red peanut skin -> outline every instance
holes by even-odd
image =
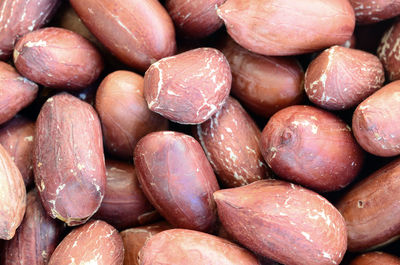
[[[352,125],[354,135],[361,147],[367,151],[377,156],[381,156],[385,157],[394,156],[400,154],[400,132],[397,122],[400,118],[400,81],[395,81],[388,84],[364,100],[356,109],[353,114]]]
[[[400,265],[400,258],[397,257],[383,252],[375,251],[376,252],[372,252],[361,254],[351,261],[349,265],[376,265],[380,264],[391,265]]]
[[[205,264],[212,265],[260,265],[257,259],[252,253],[225,239],[201,232],[183,229],[171,229],[159,233],[151,237],[146,243],[139,253],[139,265],[160,265],[165,264],[186,265],[184,264],[201,265]]]
[[[326,111],[309,106],[299,106],[287,107],[273,115],[262,132],[260,147],[261,151],[266,162],[277,175],[286,180],[295,182],[321,192],[332,191],[340,189],[349,184],[358,174],[362,167],[364,158],[364,153],[353,137],[350,127],[337,117]]]
[[[155,63],[146,71],[144,79],[144,96],[150,109],[175,122],[185,124],[199,124],[207,120],[221,108],[229,94],[231,87],[232,77],[229,64],[224,55],[218,50],[211,48],[198,48],[171,57],[165,58]]]
[[[0,143],[0,240],[2,239],[9,240],[13,238],[16,230],[21,223],[25,213],[26,205],[26,191],[23,179],[17,167],[6,150],[5,150]]]
[[[111,160],[107,160],[106,165],[107,183],[103,200],[101,206],[94,216],[95,219],[100,219],[105,221],[119,230],[146,224],[156,220],[159,216],[154,209],[143,193],[140,187],[136,176],[135,169],[132,165],[125,163]]]
[[[110,225],[103,221],[96,220],[92,220],[82,226],[76,228],[65,237],[57,247],[50,259],[48,265],[60,265],[81,264],[114,265],[123,265],[124,249],[122,240],[117,230]]]
[[[122,62],[143,72],[153,63],[162,58],[173,55],[176,51],[175,32],[173,22],[164,8],[157,0],[123,0],[119,1],[109,0],[89,0],[85,1],[77,0],[71,0],[70,3],[87,27],[97,38],[106,47]]]
[[[166,0],[165,6],[175,25],[182,34],[190,38],[203,38],[213,33],[223,25],[223,21],[218,16],[216,11],[218,7],[226,1],[224,0],[202,0],[198,1],[176,0]]]
[[[120,234],[124,243],[125,252],[124,261],[124,265],[139,265],[138,256],[139,258],[139,252],[142,248],[147,240],[151,237],[158,233],[168,229],[172,229],[172,226],[166,222],[161,222],[150,225],[141,227],[133,228],[128,229],[120,232]]]
[[[35,123],[21,116],[17,116],[8,122],[0,126],[0,143],[6,150],[8,152],[18,168],[24,180],[25,186],[31,186],[33,183],[33,167],[32,163],[33,143],[33,137],[35,130]]]
[[[12,1],[1,1],[0,6],[1,19],[0,20],[0,60],[8,60],[11,55],[14,48],[14,45],[18,38],[26,34],[43,26],[51,19],[60,3],[62,0],[14,0]]]
[[[368,249],[383,245],[398,237],[400,230],[400,209],[397,203],[400,198],[400,182],[398,177],[400,172],[400,159],[396,160],[375,172],[348,191],[338,202],[336,206],[343,216],[347,224],[348,236],[348,249],[351,251],[364,251]]]
[[[85,223],[99,208],[103,198],[106,184],[106,175],[100,123],[96,112],[90,105],[66,93],[62,93],[48,99],[40,111],[36,124],[34,151],[33,159],[35,182],[40,194],[43,205],[47,212],[51,217],[60,219],[70,226]]]
[[[229,62],[232,73],[232,86],[231,93],[240,100],[243,105],[253,112],[259,115],[267,118],[279,110],[291,105],[295,105],[304,101],[304,73],[298,61],[294,58],[286,58],[280,57],[264,56],[250,52],[237,44],[230,38],[226,38],[221,49]]]
[[[400,79],[400,58],[398,58],[397,54],[400,53],[400,49],[398,45],[398,40],[400,37],[400,21],[395,21],[392,26],[388,29],[382,37],[379,45],[377,50],[377,54],[383,65],[386,71],[389,80],[392,81]]]
[[[400,14],[400,0],[349,0],[354,9],[357,23],[360,24],[370,24],[380,22],[380,21],[392,18]]]
[[[48,216],[41,203],[37,190],[31,190],[27,196],[27,206],[25,215],[23,221],[18,229],[14,238],[6,242],[3,256],[4,260],[4,265],[17,265],[21,264],[44,265],[48,263],[50,257],[60,240],[63,229],[63,224],[55,220]]]
[[[310,101],[322,108],[333,110],[347,109],[356,106],[363,100],[380,88],[381,88],[384,82],[385,78],[384,70],[382,64],[375,55],[362,51],[338,46],[334,46],[325,50],[315,59],[309,65],[305,75],[305,90]]]
[[[214,195],[218,208],[219,219],[227,231],[241,244],[254,252],[281,263],[289,265],[305,264],[310,265],[339,264],[346,250],[346,226],[343,218],[337,210],[326,199],[311,191],[287,182],[276,180],[261,180],[242,187],[217,191]]]
[[[216,173],[220,182],[224,187],[236,187],[246,185],[252,182],[269,177],[271,174],[264,162],[259,146],[259,142],[261,135],[260,130],[252,119],[243,108],[237,100],[229,97],[220,111],[218,112],[208,120],[195,128],[194,133],[196,138],[201,144],[207,157]]]
[[[302,54],[316,51],[337,44],[341,44],[351,37],[355,26],[354,10],[347,0],[307,0],[303,1],[281,0],[228,0],[218,8],[218,14],[224,21],[230,36],[243,47],[251,51],[259,54],[276,56]]]
[[[32,32],[25,35],[16,43],[14,51],[14,63],[18,71],[23,75],[33,81],[48,87],[59,89],[77,90],[86,88],[98,78],[104,66],[101,56],[95,47],[87,40],[78,34],[65,29],[53,27],[49,27]]]
[[[168,129],[168,120],[157,114],[149,110],[143,94],[143,77],[132,72],[126,71],[117,71],[110,74],[103,80],[98,89],[96,96],[96,110],[98,111],[102,124],[105,144],[109,153],[121,158],[130,159],[133,155],[134,148],[139,140],[148,133],[155,131],[159,131]]]
[[[4,62],[0,62],[0,125],[6,122],[16,115],[19,111],[33,102],[37,95],[38,91],[38,86],[34,83],[23,77],[10,65]]]
[[[139,141],[134,152],[134,159],[137,175],[143,191],[149,200],[161,215],[172,225],[176,227],[209,232],[214,229],[217,217],[216,214],[216,206],[212,196],[213,192],[220,189],[211,166],[206,157],[199,143],[193,137],[180,133],[167,131],[150,133]]]

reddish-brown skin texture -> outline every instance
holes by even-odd
[[[32,103],[36,97],[38,92],[38,86],[34,83],[23,77],[10,65],[0,61],[0,124],[4,123],[9,120],[14,116],[22,109]]]
[[[35,182],[40,194],[43,205],[49,215],[65,222],[69,225],[76,225],[84,223],[98,210],[103,199],[106,183],[106,174],[100,121],[94,109],[88,104],[66,93],[62,93],[48,99],[41,109],[36,123],[36,127],[33,159]]]
[[[279,110],[285,107],[301,103],[305,97],[303,87],[304,73],[298,61],[294,58],[289,58],[265,56],[253,53],[243,48],[237,44],[231,39],[227,38],[221,48],[221,50],[224,54],[229,62],[232,73],[232,94],[240,100],[248,109],[257,114],[265,117],[269,117]]]
[[[21,223],[26,209],[26,191],[23,179],[17,167],[8,153],[0,143],[0,240],[2,239],[9,240],[14,237],[16,230]]]
[[[261,151],[266,162],[277,175],[289,181],[295,182],[321,192],[332,191],[340,189],[346,186],[357,176],[363,165],[364,153],[353,137],[350,127],[337,117],[326,111],[309,106],[299,106],[287,107],[273,115],[262,132],[260,147]]]
[[[213,33],[223,25],[223,21],[218,16],[216,11],[218,7],[226,1],[224,0],[202,0],[198,1],[178,0],[167,0],[165,4],[167,10],[178,30],[185,36],[192,38],[203,38]]]
[[[173,23],[167,12],[157,0],[122,0],[118,1],[110,0],[71,0],[70,2],[74,9],[91,32],[117,57],[123,62],[129,66],[145,71],[151,64],[160,59],[174,54],[176,50],[175,32]]]
[[[149,110],[143,94],[143,77],[132,72],[126,71],[117,71],[110,74],[103,80],[98,89],[96,96],[96,110],[98,111],[102,124],[104,139],[108,152],[113,155],[123,158],[128,159],[133,156],[133,151],[137,143],[142,137],[151,132],[156,131],[167,130],[168,126],[168,120],[157,114]]]
[[[160,222],[147,226],[133,228],[122,231],[120,234],[124,243],[125,252],[124,261],[124,265],[139,265],[138,256],[139,258],[139,252],[147,240],[154,235],[165,230],[174,228],[166,222]]]
[[[354,135],[361,147],[374,155],[388,157],[400,154],[400,128],[398,124],[400,117],[400,81],[395,81],[388,84],[364,100],[356,109],[353,114],[352,125]]]
[[[340,45],[347,48],[351,48],[355,49],[357,44],[357,39],[355,35],[353,34],[350,39],[347,40],[343,43]]]
[[[53,253],[48,264],[49,265],[60,265],[83,264],[110,265],[122,265],[124,256],[124,248],[122,240],[117,230],[110,225],[103,221],[96,220],[92,220],[82,226],[76,228],[65,237],[57,247]]]
[[[376,252],[371,252],[359,255],[354,259],[351,261],[349,265],[396,265],[400,265],[400,258],[383,252],[375,251]]]
[[[211,48],[198,48],[171,57],[165,58],[155,63],[146,71],[144,79],[144,95],[150,109],[173,121],[184,124],[199,124],[207,120],[221,108],[229,94],[231,87],[232,77],[229,64],[224,55],[218,50]]]
[[[349,0],[354,9],[357,23],[360,24],[369,24],[376,23],[380,21],[392,18],[400,14],[400,0]]]
[[[24,182],[26,186],[30,186],[33,182],[33,169],[32,164],[33,142],[33,137],[35,129],[35,123],[21,116],[17,116],[8,122],[0,126],[0,143],[7,151],[18,168],[23,178]]]
[[[259,146],[259,142],[261,134],[260,130],[256,124],[243,108],[238,101],[230,97],[226,101],[222,109],[205,122],[197,126],[193,129],[196,138],[200,143],[220,182],[224,187],[236,187],[246,185],[252,182],[269,177],[271,174],[264,162]]]
[[[377,50],[377,54],[383,65],[386,71],[389,80],[391,81],[400,79],[400,58],[397,56],[400,52],[399,42],[400,34],[400,21],[396,21],[385,33],[382,37],[381,41]]]
[[[351,37],[355,26],[354,10],[347,0],[306,0],[302,1],[282,0],[228,0],[218,8],[218,14],[224,21],[230,36],[243,47],[251,51],[265,55],[275,55],[277,56],[307,53],[331,46],[337,44],[341,44]]]
[[[139,265],[160,265],[167,264],[184,265],[188,264],[195,265],[259,265],[257,258],[249,251],[225,239],[201,232],[183,229],[171,229],[159,233],[151,237],[146,243],[139,253]]]
[[[324,198],[316,193],[293,184],[277,180],[261,180],[242,187],[217,191],[214,195],[218,208],[219,218],[227,231],[241,244],[254,252],[286,265],[312,265],[339,264],[346,250],[346,226],[343,218],[337,210]]]
[[[162,216],[171,224],[176,227],[209,232],[214,229],[216,220],[216,206],[212,196],[213,192],[220,189],[211,166],[207,159],[201,146],[193,137],[177,132],[166,131],[151,133],[141,139],[136,147],[134,154],[134,160],[138,179],[145,194],[149,200]]]
[[[351,251],[364,251],[368,249],[382,245],[398,237],[400,233],[400,209],[398,205],[400,198],[400,181],[399,177],[400,171],[400,160],[396,160],[377,171],[361,182],[356,185],[345,195],[340,199],[336,206],[345,219],[347,225],[348,235],[348,249]]]
[[[63,230],[63,224],[49,217],[41,204],[40,198],[36,190],[33,190],[27,194],[27,206],[25,215],[23,221],[18,229],[14,238],[6,243],[4,253],[4,265],[18,265],[22,264],[43,265],[47,264],[51,255],[59,242],[61,238],[61,234]]]
[[[54,14],[61,1],[62,0],[14,0],[10,1],[1,1],[0,6],[0,11],[1,15],[0,20],[0,59],[5,60],[9,59],[17,39],[29,32],[40,28],[48,22]]]
[[[311,102],[322,108],[333,110],[347,109],[355,106],[377,90],[382,87],[385,79],[385,75],[383,67],[378,57],[372,54],[359,50],[338,46],[334,46],[325,50],[315,59],[309,65],[305,75],[305,90],[307,95]]]
[[[16,43],[14,51],[14,63],[18,71],[23,75],[33,81],[51,88],[76,90],[85,88],[96,80],[103,69],[103,61],[100,54],[94,46],[87,40],[78,34],[62,28],[49,27],[32,32],[25,35]]]
[[[119,230],[146,224],[156,220],[159,216],[154,209],[143,193],[140,187],[136,176],[135,169],[132,165],[125,163],[111,160],[107,160],[106,165],[107,183],[103,200],[101,206],[94,216],[95,219],[100,219],[105,221]]]

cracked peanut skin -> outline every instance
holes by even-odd
[[[34,151],[33,159],[35,182],[44,207],[50,216],[60,219],[70,225],[78,225],[86,222],[99,208],[103,198],[106,184],[106,174],[100,121],[94,109],[87,103],[66,93],[62,93],[48,99],[40,111],[36,124]]]
[[[336,44],[340,45],[350,38],[355,28],[355,20],[354,11],[348,0],[305,0],[301,1],[283,0],[227,0],[224,4],[219,7],[217,11],[219,16],[223,19],[229,34],[233,39],[243,47],[253,52],[265,55],[277,56],[303,54],[319,50]]]
[[[14,67],[4,62],[0,62],[0,125],[10,120],[21,110],[33,102],[37,96],[38,92],[38,85],[24,77],[19,74]]]
[[[311,102],[322,108],[330,110],[335,110],[348,109],[357,105],[366,98],[382,87],[385,80],[385,75],[383,66],[378,57],[372,54],[359,50],[338,46],[334,46],[325,50],[315,59],[309,65],[305,75],[305,83],[304,85],[306,93]]]
[[[152,64],[145,74],[144,79],[144,96],[150,110],[156,112],[172,121],[183,124],[201,124],[222,108],[223,105],[230,92],[232,80],[232,76],[229,64],[224,55],[216,49],[212,48],[197,48],[180,54],[162,59]]]
[[[31,191],[27,195],[27,206],[24,218],[13,239],[5,242],[3,257],[4,259],[4,265],[24,264],[37,265],[44,265],[48,263],[50,257],[60,240],[64,228],[62,223],[55,220],[48,215],[42,206],[39,195],[36,189]]]
[[[400,209],[398,205],[400,198],[400,181],[399,177],[400,167],[400,160],[397,159],[370,175],[352,188],[337,202],[336,206],[343,216],[346,222],[348,234],[348,249],[351,251],[363,251],[383,245],[392,241],[397,238],[400,232]]]
[[[170,229],[157,234],[148,239],[139,254],[139,265],[161,265],[165,264],[184,265],[188,264],[195,265],[258,265],[260,264],[256,257],[251,252],[225,239],[201,232],[184,229]]]
[[[193,137],[180,133],[169,131],[151,133],[140,140],[135,149],[134,160],[138,179],[144,193],[151,203],[164,218],[173,226],[183,228],[208,232],[212,232],[215,227],[217,219],[216,206],[212,195],[219,187],[211,165],[207,159],[201,146]]]
[[[144,72],[154,62],[165,57],[173,55],[176,51],[175,30],[172,20],[162,5],[156,0],[122,0],[118,1],[110,0],[71,0],[70,3],[84,23],[97,39],[115,55],[120,60],[127,65]]]
[[[202,146],[204,151],[214,170],[220,183],[226,187],[236,187],[246,185],[252,182],[266,178],[272,177],[272,172],[265,163],[260,150],[259,143],[261,135],[261,131],[253,120],[247,113],[237,100],[229,96],[222,109],[205,122],[193,127],[193,133]]]
[[[288,181],[294,182],[320,192],[334,191],[345,187],[357,176],[362,167],[364,159],[364,153],[362,149],[355,140],[351,132],[351,128],[343,121],[330,112],[310,106],[300,105],[288,107],[274,114],[270,119],[262,132],[260,143],[260,148],[264,158],[275,174]]]
[[[400,0],[349,0],[350,4],[353,6],[355,13],[357,24],[371,24],[380,22],[380,21],[392,18],[400,14]]]
[[[26,208],[26,191],[24,182],[20,172],[7,151],[0,145],[0,239],[9,240],[14,237],[16,230],[22,222]]]
[[[283,264],[292,265],[318,265],[339,264],[345,254],[347,245],[347,235],[345,222],[337,209],[326,199],[314,192],[297,185],[283,181],[275,180],[261,180],[242,187],[220,190],[213,194],[217,204],[219,219],[227,231],[241,244],[254,252]]]
[[[12,54],[14,47],[14,45],[18,38],[45,25],[52,18],[61,2],[61,0],[15,0],[11,1],[2,1],[0,4],[0,11],[1,15],[0,24],[0,59],[6,61]]]
[[[85,264],[108,265],[122,265],[124,256],[124,248],[122,239],[118,232],[115,228],[103,221],[97,220],[92,220],[82,226],[78,227],[73,230],[62,240],[53,253],[48,264],[49,265],[66,265]]]
[[[91,84],[98,78],[104,67],[103,59],[95,46],[83,37],[76,33],[65,29],[53,27],[48,27],[31,32],[25,35],[16,43],[14,51],[14,63],[18,71],[26,77],[35,82],[51,88],[70,90],[82,90]]]
[[[386,85],[374,93],[358,105],[353,114],[352,121],[352,127],[354,135],[357,141],[363,149],[372,154],[377,156],[388,157],[395,156],[400,154],[400,132],[398,122],[400,119],[400,81],[395,81]]]

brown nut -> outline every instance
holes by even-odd
[[[149,110],[143,94],[143,77],[132,72],[126,71],[117,71],[110,74],[103,80],[98,89],[96,96],[96,110],[98,111],[102,124],[104,139],[108,152],[122,158],[132,158],[134,147],[141,138],[150,132],[164,130],[168,129],[168,120]]]
[[[6,150],[8,152],[18,168],[23,178],[24,182],[26,186],[30,186],[33,182],[33,168],[32,164],[33,142],[33,137],[35,129],[35,123],[21,116],[17,116],[8,122],[0,126],[0,143]]]
[[[35,0],[31,1],[21,0],[15,0],[11,1],[1,1],[0,6],[0,11],[1,15],[0,20],[0,60],[7,60],[12,53],[16,40],[20,37],[31,31],[35,30],[43,26],[50,20],[61,2],[61,0]]]
[[[159,233],[151,237],[146,243],[139,253],[139,265],[160,265],[165,264],[184,265],[188,264],[195,265],[259,265],[257,258],[249,251],[225,239],[201,232],[183,229],[171,229]]]
[[[325,50],[315,59],[309,65],[305,75],[305,90],[311,102],[322,108],[333,110],[347,109],[355,106],[382,86],[385,79],[383,65],[375,55],[362,51],[338,46],[334,46]]]
[[[246,185],[252,182],[269,177],[271,174],[264,162],[259,146],[259,142],[261,134],[260,130],[252,119],[235,99],[229,97],[220,111],[213,115],[210,119],[194,128],[194,134],[201,144],[209,161],[217,175],[220,182],[227,187],[236,187]]]
[[[41,109],[36,123],[36,127],[33,159],[35,180],[44,207],[50,216],[60,219],[69,225],[76,225],[84,223],[98,210],[102,201],[106,184],[106,175],[100,121],[94,109],[88,104],[66,93],[62,93],[48,99]]]
[[[400,14],[400,1],[398,0],[349,0],[354,9],[357,23],[360,24],[367,24],[376,23],[380,21],[392,18]]]
[[[119,230],[146,224],[150,223],[158,219],[159,216],[143,193],[140,187],[136,176],[135,169],[132,165],[125,163],[111,160],[107,160],[106,165],[107,183],[103,200],[100,207],[94,216],[95,219],[100,219],[105,221]]]
[[[27,196],[27,206],[25,215],[23,221],[18,229],[14,238],[6,242],[3,257],[5,261],[4,265],[26,264],[37,265],[44,265],[48,263],[50,257],[60,240],[63,229],[63,225],[55,220],[48,216],[41,203],[37,190],[31,190]]]
[[[125,250],[124,259],[124,265],[139,265],[138,256],[139,258],[139,252],[142,248],[147,240],[154,235],[165,230],[174,228],[166,222],[160,222],[151,225],[128,229],[121,232],[120,234],[122,238],[124,245]]]
[[[110,0],[71,0],[70,2],[77,13],[88,28],[97,38],[103,44],[124,63],[139,70],[144,71],[154,62],[162,58],[173,55],[176,50],[175,32],[173,22],[164,8],[157,0],[122,0],[118,1]]]
[[[87,40],[78,34],[68,30],[60,28],[51,27],[42,29],[26,34],[16,43],[14,51],[14,63],[18,71],[26,77],[38,83],[52,88],[76,90],[85,88],[96,80],[100,74],[103,68],[103,62],[101,56],[95,47]]]
[[[0,145],[0,240],[2,239],[9,240],[14,237],[16,230],[21,223],[23,219],[26,207],[26,191],[22,176],[14,162],[12,160],[7,151]]]
[[[168,12],[179,31],[183,33],[183,35],[193,38],[203,38],[213,33],[223,25],[223,21],[218,16],[216,10],[225,0],[200,0],[195,1],[179,0],[167,0],[165,4]]]
[[[400,183],[398,178],[400,171],[400,160],[398,159],[375,172],[349,190],[349,192],[340,199],[336,206],[343,216],[347,224],[348,236],[348,249],[351,251],[361,251],[381,246],[396,239],[400,233],[400,210],[397,203],[400,199]]]
[[[354,10],[347,0],[305,0],[301,1],[283,0],[228,0],[218,8],[218,14],[224,21],[230,36],[243,47],[253,52],[265,55],[273,55],[278,56],[300,54],[311,52],[337,44],[341,44],[351,37],[355,26]]]
[[[266,162],[277,175],[287,180],[292,181],[319,191],[332,191],[340,189],[349,184],[357,175],[362,167],[364,155],[362,150],[355,140],[351,132],[351,128],[345,123],[337,117],[326,111],[309,106],[291,106],[280,111],[273,115],[263,130],[260,143],[260,148]]]
[[[33,102],[37,95],[38,91],[38,86],[34,83],[25,78],[18,74],[16,70],[10,65],[0,61],[0,124],[4,123],[9,120],[16,115],[19,111]]]
[[[224,55],[218,50],[211,48],[199,48],[176,55],[176,56],[165,58],[155,63],[146,71],[144,79],[144,95],[150,109],[173,121],[184,124],[199,124],[207,120],[221,108],[229,94],[231,87],[232,76],[230,70],[229,64]]]
[[[346,250],[346,226],[343,218],[337,210],[326,199],[311,191],[287,182],[276,180],[261,180],[242,187],[237,188],[220,190],[213,194],[217,204],[219,219],[227,231],[245,247],[259,254],[284,264],[291,265],[314,265],[339,264]]]
[[[377,251],[361,254],[351,261],[349,265],[384,265],[400,265],[400,258],[387,253]]]
[[[381,41],[377,50],[377,54],[383,65],[386,71],[389,80],[391,81],[400,79],[400,58],[396,55],[400,53],[400,48],[398,44],[400,37],[400,20],[394,23],[385,33],[382,37]]]
[[[60,265],[83,264],[110,265],[123,265],[124,249],[122,240],[117,230],[110,225],[103,221],[96,220],[92,220],[82,226],[76,228],[65,237],[57,247],[53,253],[48,264],[49,265]]]
[[[294,58],[289,58],[265,56],[253,53],[243,48],[237,44],[230,38],[226,38],[221,49],[229,62],[232,73],[232,86],[231,93],[240,100],[243,105],[253,112],[264,117],[269,117],[276,112],[285,107],[301,103],[305,97],[303,87],[304,73],[298,61]]]
[[[139,141],[134,152],[134,160],[138,179],[142,187],[143,191],[149,200],[158,211],[171,225],[178,227],[202,231],[213,231],[217,217],[216,214],[216,206],[212,196],[213,192],[219,189],[217,181],[211,166],[206,157],[200,145],[193,137],[175,132],[167,131],[150,133]]]
[[[395,81],[388,84],[364,100],[356,109],[353,114],[352,125],[354,135],[361,147],[370,153],[375,155],[388,157],[400,154],[400,133],[398,123],[400,119],[400,81]]]

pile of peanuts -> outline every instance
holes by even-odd
[[[392,265],[400,263],[400,199],[400,71],[400,0],[117,0],[0,0],[0,265],[68,265],[324,265],[333,264],[366,265]]]

